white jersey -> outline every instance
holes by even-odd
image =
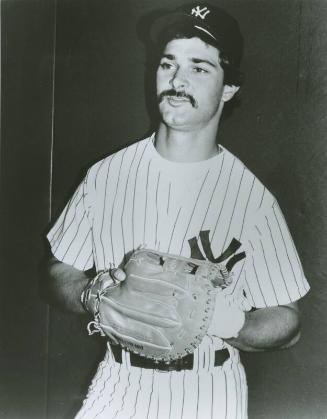
[[[214,259],[225,253],[234,239],[239,242],[238,255],[244,255],[233,267],[233,284],[224,291],[227,299],[246,310],[289,303],[302,297],[309,290],[295,247],[280,209],[274,197],[239,160],[222,146],[219,154],[207,160],[193,163],[175,163],[162,158],[154,148],[153,136],[136,143],[104,159],[92,166],[48,235],[53,254],[56,258],[81,270],[86,270],[95,265],[97,271],[114,266],[123,266],[129,254],[141,245],[164,252],[191,257],[190,243],[195,241],[203,255],[208,256],[208,250],[202,246],[201,235],[206,232]],[[130,366],[128,353],[123,352],[123,364],[115,363],[109,349],[104,361],[100,365],[78,418],[174,418],[246,418],[247,391],[245,376],[237,351],[216,336],[207,336],[196,351],[193,370],[165,373]],[[212,362],[214,351],[227,347],[231,358],[221,367],[213,367]],[[226,262],[236,255],[227,251]]]

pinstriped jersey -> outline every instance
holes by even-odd
[[[247,305],[256,308],[285,304],[298,300],[309,290],[296,249],[277,201],[273,196],[242,162],[225,148],[220,145],[220,153],[210,159],[193,163],[178,163],[166,160],[156,150],[153,142],[154,136],[137,142],[111,155],[92,166],[48,234],[53,254],[56,258],[81,270],[87,270],[94,265],[98,271],[113,266],[123,266],[129,254],[141,245],[160,251],[189,257],[191,253],[189,239],[194,238],[199,239],[201,232],[208,231],[211,249],[215,257],[221,255],[235,238],[240,244],[240,251],[245,252],[245,257],[233,267],[233,284],[224,291],[232,297],[240,294]],[[200,250],[204,252],[201,241],[197,240]]]

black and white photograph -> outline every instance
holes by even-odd
[[[326,170],[327,90],[327,0],[213,0],[197,2],[182,0],[1,0],[1,134],[0,141],[1,271],[0,419],[327,419],[327,308],[327,217]]]

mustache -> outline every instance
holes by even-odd
[[[170,90],[166,90],[160,93],[158,97],[158,103],[160,103],[166,96],[173,97],[185,98],[189,100],[192,106],[192,107],[197,108],[197,103],[195,99],[192,95],[188,94],[185,92],[181,91],[177,91],[174,89],[168,89]]]

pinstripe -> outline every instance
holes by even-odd
[[[91,230],[89,230],[79,250],[73,262],[74,265],[79,256],[82,250],[83,249],[87,239],[88,239],[89,236],[91,232]]]
[[[200,376],[198,373],[197,380],[197,398],[196,415],[196,419],[198,419],[199,408],[200,392]]]
[[[227,292],[225,293],[230,295],[233,294],[236,288],[240,278],[243,271],[244,265],[245,265],[245,261],[243,261],[242,266],[239,273],[237,278],[232,285],[233,285],[232,288],[229,289],[228,294]]]
[[[137,143],[134,154],[132,160],[131,164],[130,164],[126,181],[125,189],[124,194],[122,211],[121,216],[121,220],[120,218],[121,224],[122,240],[123,246],[124,260],[125,262],[126,256],[126,248],[124,231],[123,222],[123,218],[125,210],[126,204],[126,199],[128,186],[131,170],[134,163],[136,154],[139,147],[139,143]]]
[[[239,398],[241,406],[241,413],[243,417],[244,410],[243,401],[244,396],[243,393],[242,378],[240,370],[240,366],[238,362],[236,365],[236,366],[238,374],[239,380],[240,398]]]
[[[264,186],[263,191],[260,203],[258,209],[259,210],[261,208],[263,201],[264,196],[266,191],[266,189]]]
[[[222,160],[219,173],[213,190],[204,216],[200,229],[200,231],[202,230],[208,213],[210,207],[212,202],[213,197],[217,189],[218,184],[221,176],[223,166],[225,157],[225,155],[224,153]]]
[[[108,404],[108,407],[113,400],[114,394],[115,394],[117,385],[119,384],[121,379],[121,375],[120,373],[122,364],[119,364],[118,368],[119,368],[118,374],[118,379],[115,383],[113,387],[113,389],[108,398],[107,406]]]
[[[52,239],[50,240],[50,244],[53,244],[58,238],[58,237],[62,231],[64,224],[58,223],[58,225],[57,229],[55,224],[54,229],[52,232]],[[65,216],[63,218],[65,219],[74,201],[80,190],[81,186],[80,184],[79,186],[74,193],[72,197],[69,201],[67,205],[67,208]],[[76,213],[76,207],[78,204],[83,198],[83,196],[81,196],[77,203],[75,205],[75,215]],[[59,246],[58,244],[57,248]]]
[[[78,225],[77,230],[75,234],[69,244],[66,250],[66,251],[63,256],[63,258],[64,260],[70,248],[74,242],[79,232],[79,229],[86,215],[84,212],[83,216],[80,221]]]
[[[167,216],[169,213],[169,208],[170,200],[171,186],[171,182],[169,182],[168,196],[167,203]]]
[[[251,289],[247,280],[246,271],[245,269],[245,275],[244,279],[246,286],[247,284],[247,289],[249,292],[251,299],[251,303],[253,304],[251,304],[254,308],[255,304],[255,301],[251,292]],[[247,294],[246,296],[248,297]]]
[[[158,237],[158,221],[159,217],[158,210],[158,191],[160,179],[160,173],[159,171],[157,179],[156,192],[155,205],[156,203],[156,218],[155,235],[155,244],[157,247]]]
[[[211,373],[211,390],[212,388],[211,395],[211,419],[213,419],[213,408],[214,392],[214,384],[213,373]]]
[[[149,418],[149,414],[152,400],[154,388],[154,369],[152,372],[152,379],[151,390],[149,400],[148,406],[147,419]]]
[[[96,249],[96,245],[94,237],[94,234],[92,234],[92,246],[94,262],[97,268],[99,266],[98,259],[98,255]],[[93,230],[93,225],[92,228]]]
[[[249,202],[251,197],[255,181],[255,180],[254,176],[253,179],[250,191],[246,204],[243,218],[242,223],[241,231],[239,237],[239,239],[241,239],[243,231],[244,226],[244,222],[247,214]]]
[[[265,263],[269,278],[271,284],[276,300],[276,301],[279,306],[279,303],[275,289],[275,287],[274,287],[271,275],[267,261],[263,245],[261,239],[260,242],[261,248]]]
[[[197,354],[198,354],[197,359],[197,368],[196,373],[199,373],[200,367],[200,352],[198,349]]]
[[[140,165],[141,162],[144,155],[144,153],[149,144],[150,143],[146,143],[144,147],[140,158],[137,166],[135,178],[133,195],[132,212],[132,236],[133,250],[135,250],[135,227],[134,215],[135,217],[135,204],[136,186],[138,177],[138,173]]]
[[[280,224],[278,218],[276,214],[274,204],[272,208],[279,230],[284,246],[285,252],[287,256],[288,261],[293,274],[294,280],[298,289],[299,293],[300,297],[301,295],[298,283],[296,279],[296,276],[294,271],[293,266],[291,262],[288,250]],[[300,263],[299,261],[298,259],[298,263]],[[296,251],[295,253],[297,253]]]
[[[104,404],[101,410],[98,412],[94,418],[94,419],[98,417],[101,413],[102,414],[105,409],[106,405]]]
[[[103,230],[105,215],[106,206],[107,198],[107,189],[109,174],[111,166],[113,160],[116,155],[113,155],[113,156],[109,163],[106,177],[104,193],[103,208],[101,225],[100,234],[100,241],[103,253],[103,266],[106,266],[105,250],[103,240]]]
[[[69,229],[73,224],[76,217],[77,208],[82,201],[83,200],[83,196],[81,196],[74,207],[74,215],[70,222],[66,228],[60,236],[61,236],[57,244],[58,245],[53,248],[54,253],[55,252],[56,252],[61,245],[63,239],[67,233]]]
[[[105,387],[106,382],[111,378],[112,371],[113,365],[113,363],[110,367],[109,373],[109,377],[103,383],[103,385],[99,393],[97,398],[94,398],[92,403],[90,407],[89,405],[89,408],[85,410],[83,414],[79,419],[83,419],[88,412],[90,412],[95,404],[99,399],[100,398],[103,391]]]
[[[127,383],[126,385],[124,394],[122,398],[122,404],[120,410],[116,412],[118,413],[122,412],[125,404],[125,401],[127,393],[128,388],[130,388],[130,372],[128,372]]]
[[[97,379],[94,379],[89,389],[89,391],[88,395],[89,397],[97,386],[97,384],[101,378],[102,378],[105,366],[105,364],[103,360],[101,363],[101,371],[98,371],[96,378]]]
[[[94,190],[98,189],[97,188],[97,185],[98,175],[101,169],[105,162],[106,163],[109,159],[111,162],[111,160],[113,156],[111,156],[107,159],[103,159],[99,165],[99,166],[94,178]]]
[[[147,214],[148,196],[148,191],[149,177],[149,173],[150,165],[152,161],[153,160],[149,160],[147,172],[146,181],[145,195],[145,199],[144,220],[143,239],[143,243],[145,243],[145,234],[146,228]]]
[[[126,148],[123,153],[121,157],[121,161],[120,163],[119,170],[117,178],[115,192],[113,201],[111,209],[110,229],[110,237],[112,253],[113,262],[114,266],[116,266],[115,255],[114,253],[113,236],[112,228],[113,224],[113,218],[116,201],[118,188],[120,179],[121,170],[124,157],[128,149],[129,148]]]
[[[167,251],[168,253],[170,250],[170,248],[173,237],[175,231],[176,225],[181,211],[181,207],[178,212],[174,223],[173,228],[170,239]]]
[[[104,410],[106,407],[107,405],[108,407],[113,399],[113,397],[112,397],[115,391],[117,384],[118,383],[119,383],[121,377],[119,373],[121,368],[121,365],[119,365],[119,370],[117,376],[118,376],[118,380],[115,381],[112,392],[109,396],[110,399],[109,399],[107,403],[105,402],[104,401],[102,410],[97,413],[94,417],[94,419],[98,417]],[[99,400],[102,398],[103,398],[105,387],[106,389],[106,383],[109,381],[110,377],[105,381],[105,382],[103,387],[101,391],[97,400]]]
[[[183,392],[182,403],[181,418],[183,418],[184,407],[185,399],[185,375],[186,373],[184,369],[183,374]]]
[[[289,298],[290,301],[291,299],[290,294],[286,283],[284,275],[282,269],[280,261],[278,255],[275,243],[272,233],[271,228],[268,221],[267,217],[265,215],[266,222],[270,233],[271,241],[272,241],[275,252],[276,257],[278,264],[281,276],[283,280],[286,291]]]
[[[231,366],[231,370],[233,378],[233,379],[235,386],[234,385],[235,391],[235,417],[238,418],[238,411],[239,405],[238,407],[239,399],[240,395],[239,395],[237,382],[234,369],[233,368],[234,364],[233,360]]]
[[[214,360],[215,354],[214,356],[214,351],[211,351],[210,349],[209,354],[209,359],[207,372],[209,373],[212,367],[213,364],[214,366]],[[208,336],[208,337],[211,342],[211,347],[214,348],[214,342],[212,337],[210,336]]]
[[[142,368],[138,369],[140,370],[139,382],[137,383],[139,384],[138,389],[136,395],[136,397],[134,407],[134,412],[130,417],[130,419],[131,419],[135,416],[136,412],[136,408],[138,400],[139,393],[141,388],[141,382],[143,370]]]
[[[252,263],[253,269],[255,276],[256,281],[258,285],[258,287],[260,291],[261,296],[266,307],[268,307],[267,301],[266,301],[264,293],[263,294],[262,290],[258,276],[254,261],[253,256],[252,257]],[[255,302],[255,298],[254,300],[252,293],[251,295],[251,288],[248,283],[248,286],[251,296],[253,302]]]
[[[229,223],[227,231],[223,245],[221,250],[222,252],[225,248],[226,241],[229,234],[231,225],[234,215],[236,206],[239,196],[239,194],[243,178],[244,174],[245,168],[243,167],[242,175],[240,180],[236,196],[233,207],[232,213],[229,219]]]
[[[233,162],[228,178],[228,182],[225,191],[224,196],[220,209],[215,226],[212,235],[212,239],[215,235],[218,224],[220,220],[221,213],[223,209],[225,201],[229,188],[231,177],[235,162],[235,158],[234,157]]]
[[[172,400],[172,387],[171,385],[172,373],[169,373],[169,389],[170,393],[169,408],[169,419],[171,418],[171,414]]]
[[[261,295],[266,306],[268,306],[268,305],[265,299],[264,294],[261,287],[257,272],[255,265],[254,259],[252,255],[252,257],[253,269],[255,274],[255,278],[259,288]]]
[[[158,419],[159,409],[159,398],[158,396],[157,403],[157,416],[156,414],[157,418]]]
[[[180,250],[179,254],[183,253],[182,252],[182,250],[185,240],[187,234],[193,217],[195,210],[199,200],[199,198],[203,189],[205,183],[208,177],[210,170],[208,170],[203,181],[199,191],[195,202],[191,214],[187,227],[185,234],[182,241]]]
[[[91,258],[92,260],[93,253],[90,253],[90,254],[83,267],[83,270],[86,270],[86,266],[87,267],[90,260]]]
[[[227,378],[226,373],[227,372],[223,371],[225,383],[225,419],[227,419],[228,407],[228,399],[227,397],[228,391]]]

